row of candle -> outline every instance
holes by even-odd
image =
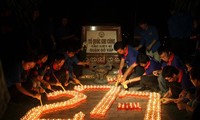
[[[101,100],[93,109],[90,113],[90,116],[93,117],[104,117],[106,113],[110,107],[113,103],[117,96],[120,91],[120,87],[115,87],[113,86]]]
[[[133,92],[123,90],[119,93],[119,97],[134,96],[134,97],[136,96],[140,98],[145,98],[143,97],[149,98],[147,105],[147,107],[144,120],[161,120],[161,107],[160,98],[160,94],[155,92],[149,92],[135,91],[131,91]]]
[[[116,82],[117,80],[116,74],[115,76],[106,76],[107,81],[110,82]]]
[[[144,120],[161,120],[161,105],[160,98],[160,94],[158,93],[152,92],[154,93],[150,93],[149,98],[149,100],[147,104],[147,107],[145,115]]]
[[[40,120],[84,120],[85,114],[84,113],[80,111],[79,113],[76,113],[72,119],[69,118],[65,119],[57,118],[59,119],[38,119]]]
[[[126,102],[128,103],[118,103],[117,109],[120,110],[139,110],[139,111],[143,109],[141,107],[138,101],[136,104],[135,102],[128,102],[130,103]]]
[[[107,90],[109,89],[113,86],[107,85],[84,85],[80,86],[82,85],[76,85],[78,86],[74,86],[74,90],[81,92],[85,90],[101,90],[99,89],[104,90],[102,89]]]
[[[55,92],[47,94],[48,99],[50,98],[54,98],[65,95],[68,96],[74,96],[74,97],[66,101],[54,103],[52,104],[48,104],[41,106],[35,107],[28,111],[21,119],[22,120],[34,120],[38,119],[43,115],[47,113],[53,112],[58,110],[67,109],[71,108],[75,106],[81,102],[85,100],[86,100],[87,96],[79,92],[75,91],[55,91]]]
[[[131,91],[123,90],[119,93],[118,97],[119,95],[120,98],[128,96],[142,97],[147,97],[145,98],[149,97],[150,93],[151,92],[139,91]]]

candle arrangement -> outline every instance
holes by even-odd
[[[161,108],[160,95],[159,93],[151,92],[134,91],[130,91],[132,92],[123,90],[119,93],[119,97],[122,98],[128,96],[136,97],[141,98],[149,98],[147,105],[147,107],[144,120],[161,120]],[[126,109],[126,104],[121,104],[119,105],[118,103],[118,107],[121,109]],[[131,106],[130,104],[129,106]],[[136,105],[137,107],[137,104]]]
[[[111,77],[111,75],[107,75],[106,78],[109,84],[110,83],[118,81],[117,80],[117,79],[116,75],[112,75]]]
[[[118,96],[121,98],[128,96],[136,97],[143,98],[148,98],[150,94],[150,92],[140,91],[132,91],[122,90],[119,94]]]
[[[107,90],[111,88],[113,86],[105,85],[86,85],[80,86],[82,85],[76,85],[78,86],[74,86],[74,90],[77,91],[81,92],[87,90]]]
[[[156,120],[161,120],[161,105],[160,98],[160,94],[153,92],[154,93],[150,93],[149,98],[149,100],[147,104],[146,114],[145,115],[144,120],[153,120],[151,119]]]
[[[66,95],[67,96],[74,96],[74,97],[66,101],[54,103],[52,104],[47,104],[42,106],[38,106],[33,108],[26,113],[21,119],[22,120],[36,120],[36,119],[38,120],[42,115],[53,112],[60,110],[67,109],[71,108],[75,106],[81,102],[85,100],[86,100],[87,96],[79,92],[75,91],[71,91],[67,90],[69,91],[56,91],[52,93],[47,94],[48,99],[56,99],[58,98]],[[82,120],[84,116],[82,115],[84,114],[79,113],[78,115],[76,114],[75,116],[78,116],[74,118],[81,118],[79,119],[75,119],[78,120]]]
[[[102,117],[104,117],[106,113],[113,103],[121,89],[120,87],[112,87],[101,100],[92,110],[90,113],[90,116],[93,117],[97,118]]]
[[[56,91],[54,91],[50,93],[46,93],[47,95],[48,100],[52,100],[57,99],[61,97],[72,97],[72,98],[66,101],[53,103],[51,104],[47,104],[35,107],[28,111],[21,119],[22,120],[37,120],[35,119],[46,120],[44,119],[39,119],[45,114],[50,113],[61,110],[66,109],[72,108],[76,106],[82,102],[86,100],[87,96],[80,92],[82,92],[86,90],[109,90],[106,94],[95,107],[91,110],[90,115],[93,118],[100,118],[105,117],[105,115],[117,97],[118,96],[119,98],[123,98],[128,96],[136,98],[142,98],[149,99],[147,103],[147,106],[145,115],[144,120],[150,120],[148,119],[155,120],[161,120],[161,110],[160,95],[159,93],[151,92],[135,91],[131,91],[121,90],[121,88],[119,85],[118,87],[106,85],[76,85],[75,87],[74,85],[74,90]],[[139,102],[129,102],[125,103],[121,102],[123,103],[118,103],[117,109],[120,110],[142,110],[142,109]],[[74,114],[73,120],[83,120],[85,115],[85,114],[81,112]],[[68,119],[66,120],[70,120],[72,119]],[[61,119],[56,119],[59,120]]]
[[[129,102],[125,103],[121,102],[123,103],[118,103],[117,109],[120,110],[134,110],[141,111],[142,109],[138,101],[137,103],[135,102]]]

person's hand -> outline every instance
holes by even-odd
[[[160,71],[156,70],[154,71],[153,72],[154,77],[155,76],[159,76],[159,72]]]
[[[39,91],[40,93],[44,93],[46,91],[42,88],[40,88]]]
[[[57,86],[61,86],[61,84],[62,83],[58,82],[54,85]]]
[[[51,85],[48,83],[46,83],[44,84],[47,89],[51,89]]]
[[[119,74],[117,75],[117,79],[115,80],[120,81],[122,79],[123,75]]]
[[[179,93],[179,97],[185,97],[187,93],[185,90],[182,90],[180,94]]]
[[[123,84],[125,85],[129,84],[129,80],[127,80],[122,83]]]
[[[75,78],[76,79],[73,79],[75,83],[75,84],[79,84],[79,85],[83,86],[79,80]]]
[[[75,78],[74,81],[76,84],[80,84],[80,81],[79,80]]]
[[[168,98],[172,96],[171,90],[168,90],[163,96],[163,98]]]
[[[41,100],[41,95],[40,94],[37,94],[33,95],[33,98],[35,98],[39,100]]]
[[[182,110],[186,109],[187,104],[182,102],[178,102],[177,104],[177,108],[180,110]]]
[[[160,100],[162,104],[166,104],[174,102],[174,99],[168,98],[161,98]]]
[[[138,52],[139,48],[139,47],[135,47],[135,48]]]
[[[123,77],[122,76],[119,80],[120,84],[121,83],[125,82],[125,78]]]
[[[184,100],[183,99],[182,97],[180,98],[178,98],[173,101],[176,103],[178,103]]]
[[[145,50],[150,51],[151,50],[151,46],[149,46],[145,48],[147,49]]]

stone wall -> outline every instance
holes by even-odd
[[[1,62],[1,59],[0,62],[0,112],[1,110],[0,115],[0,120],[4,114],[5,111],[7,107],[7,105],[10,99],[9,93],[6,85],[4,77],[3,70]]]

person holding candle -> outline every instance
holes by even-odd
[[[154,91],[158,91],[159,89],[158,90],[158,85],[157,76],[155,76],[153,75],[153,71],[161,69],[161,63],[157,61],[152,57],[142,53],[141,53],[137,55],[137,64],[145,69],[145,71],[143,75],[141,76],[136,77],[125,81],[124,83],[123,81],[123,84],[127,84],[125,85],[135,82],[140,81],[140,84],[141,88],[139,90],[143,91],[144,90],[150,89]]]
[[[188,98],[186,98],[187,93],[190,92],[195,91],[195,87],[192,83],[189,78],[189,75],[186,71],[180,72],[176,67],[172,66],[166,66],[163,68],[162,75],[164,77],[168,84],[169,89],[164,95],[162,99],[165,100],[169,100],[164,98],[172,98],[171,100],[175,102],[177,101],[178,102],[186,102],[184,103],[188,102]]]
[[[89,65],[89,62],[85,61],[82,61],[78,60],[77,56],[76,55],[77,51],[72,47],[68,46],[67,51],[64,53],[65,57],[65,67],[68,69],[69,73],[69,79],[73,80],[76,84],[78,84],[82,85],[81,83],[76,76],[73,69],[74,65],[80,65],[85,66]],[[65,85],[66,86],[70,83],[66,82]]]
[[[144,69],[142,67],[138,66],[138,64],[136,62],[137,55],[140,53],[130,45],[126,44],[122,41],[119,41],[114,44],[114,48],[120,56],[121,57],[119,69],[118,71],[119,71],[117,76],[117,81],[115,85],[117,86],[119,83],[123,83],[128,77],[132,77],[131,78],[140,76],[144,73]],[[126,68],[125,68],[125,64],[127,65]],[[123,69],[127,69],[125,70]]]
[[[153,71],[153,75],[158,76],[158,82],[159,88],[161,91],[161,95],[163,96],[169,89],[168,85],[167,87],[167,82],[162,75],[162,70],[165,66],[170,65],[175,67],[181,72],[187,71],[183,61],[178,57],[180,56],[175,55],[169,48],[165,46],[161,46],[160,48],[159,46],[158,53],[162,61],[161,62],[161,68],[162,69]]]
[[[148,19],[143,18],[143,20],[142,18],[138,24],[140,29],[139,33],[141,37],[139,45],[134,49],[138,50],[141,49],[144,45],[145,51],[145,53],[150,56],[151,56],[156,60],[160,62],[161,60],[159,56],[157,49],[158,51],[158,49],[161,45],[161,43],[159,39],[158,29],[153,25],[150,25],[148,21],[146,20]]]
[[[65,57],[64,54],[60,53],[56,53],[51,63],[50,62],[50,67],[46,72],[44,76],[45,81],[49,82],[51,85],[60,86],[66,82],[68,82],[69,78],[69,74],[67,69],[64,65],[65,61]]]
[[[32,54],[27,54],[22,57],[18,58],[17,57],[3,61],[3,67],[5,79],[7,83],[8,88],[11,98],[11,100],[14,102],[18,102],[27,101],[28,103],[29,99],[31,101],[33,100],[29,98],[31,97],[39,100],[41,99],[41,95],[36,93],[31,92],[31,86],[32,84],[30,78],[30,70],[34,67],[36,63],[35,62],[35,55],[31,53]],[[12,60],[12,62],[9,62],[9,60]],[[8,62],[10,63],[7,63]]]
[[[197,112],[197,109],[199,112],[198,108],[196,107],[200,105],[200,68],[198,67],[193,67],[190,71],[190,79],[194,86],[196,87],[195,96],[191,98],[190,96],[190,101],[186,103],[185,103],[181,101],[176,101],[178,109],[181,110],[185,109],[189,112],[193,112],[195,109],[195,112]],[[198,114],[200,113],[194,113],[193,117],[197,116],[194,114]]]
[[[33,85],[32,90],[34,91],[38,91],[38,89],[39,89],[44,92],[43,86],[48,89],[51,89],[51,85],[43,79],[44,76],[47,70],[50,69],[50,68],[47,62],[49,56],[46,51],[42,50],[38,51],[39,53],[37,54],[37,58],[35,67],[31,70],[31,78],[33,82]],[[42,84],[42,87],[41,85]]]

